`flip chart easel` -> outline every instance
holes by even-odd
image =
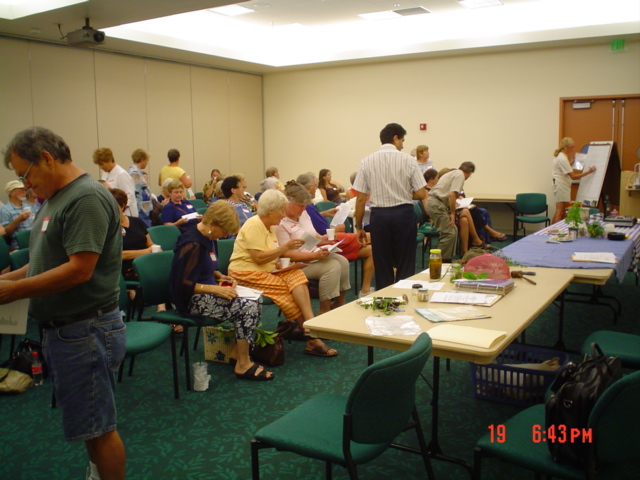
[[[578,190],[576,197],[576,201],[592,207],[597,207],[601,196],[608,195],[610,203],[615,205],[619,205],[620,171],[620,165],[616,146],[614,142],[610,141],[590,142],[584,166],[584,171],[588,170],[592,165],[596,167],[595,172],[582,178]]]

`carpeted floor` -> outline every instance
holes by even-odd
[[[129,479],[218,479],[231,480],[251,478],[250,459],[250,441],[255,431],[312,396],[324,392],[347,394],[366,364],[366,347],[331,341],[341,354],[336,358],[317,358],[302,354],[303,343],[286,344],[286,364],[274,369],[276,376],[273,382],[259,383],[236,380],[229,365],[209,362],[210,388],[205,392],[184,392],[184,373],[181,368],[181,399],[173,399],[169,343],[137,359],[133,377],[126,377],[117,389],[120,433],[126,445],[128,458],[127,471]],[[21,395],[0,397],[2,434],[0,438],[0,480],[83,480],[87,462],[83,444],[63,441],[58,410],[50,409],[51,385],[46,380],[44,386],[33,388]],[[502,423],[521,408],[474,398],[467,362],[451,361],[451,371],[441,371],[441,396],[440,443],[445,453],[471,463],[475,443],[487,430],[488,426]],[[605,292],[616,296],[622,303],[623,312],[615,326],[609,308],[569,303],[566,314],[565,343],[569,349],[578,349],[589,332],[600,329],[610,329],[640,334],[638,319],[640,291],[631,273],[621,285],[612,279],[604,288]],[[279,480],[324,479],[323,463],[285,453],[265,450],[261,452],[261,478]],[[362,479],[394,480],[426,478],[419,456],[391,450],[359,470]],[[552,346],[557,330],[557,308],[552,305],[527,329],[527,343]],[[530,473],[493,461],[486,461],[484,479],[522,479],[531,477]],[[417,404],[428,442],[430,432],[430,387],[422,379],[418,381]],[[468,472],[460,466],[442,461],[433,461],[437,478],[450,480],[471,478]],[[263,311],[263,323],[271,328],[278,320],[275,306],[266,306]],[[9,340],[5,337],[0,347],[0,359],[9,355]],[[347,471],[334,466],[334,479],[348,479]],[[432,382],[431,359],[423,373],[426,381]],[[417,445],[411,433],[401,437],[407,444]],[[202,360],[203,348],[192,354],[192,361]],[[572,290],[591,291],[588,285],[576,285]],[[34,326],[29,326],[28,337],[37,338]],[[376,350],[377,359],[394,353]]]

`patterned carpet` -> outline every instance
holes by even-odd
[[[255,431],[312,396],[324,392],[347,394],[366,364],[366,348],[338,342],[330,342],[340,353],[339,357],[326,359],[303,355],[303,343],[286,344],[286,364],[274,369],[276,376],[274,382],[258,383],[236,380],[230,366],[210,362],[211,385],[207,392],[184,392],[184,372],[181,368],[181,399],[173,399],[169,344],[137,358],[134,376],[124,378],[117,390],[120,433],[126,445],[128,458],[127,469],[129,479],[218,479],[231,480],[251,478],[250,441]],[[63,441],[58,410],[50,409],[51,385],[47,380],[43,386],[33,388],[19,396],[1,396],[0,480],[83,480],[87,462],[83,444]],[[440,444],[445,453],[471,462],[475,443],[487,430],[488,425],[501,423],[521,409],[473,397],[467,362],[451,361],[451,371],[441,371],[441,396]],[[565,342],[568,348],[577,350],[590,330],[610,329],[640,334],[637,318],[640,303],[634,275],[628,274],[623,284],[610,281],[603,289],[622,301],[623,313],[615,326],[608,308],[574,304],[567,307]],[[262,478],[278,480],[324,479],[324,464],[286,453],[264,450],[260,454]],[[390,449],[378,459],[358,469],[362,479],[394,480],[426,478],[419,456]],[[555,341],[557,308],[551,305],[527,331],[527,342],[540,345],[552,345]],[[486,479],[522,479],[531,477],[530,473],[493,461],[486,461],[484,470]],[[430,388],[424,380],[418,380],[417,403],[427,441],[430,433]],[[460,466],[441,461],[433,461],[437,479],[470,479],[468,472]],[[263,311],[263,323],[271,328],[278,320],[275,306],[266,306]],[[5,336],[0,347],[0,359],[8,358],[9,342]],[[338,480],[348,479],[346,471],[336,465],[333,476]],[[433,377],[431,359],[422,374],[429,383]],[[400,438],[407,444],[416,446],[413,434],[409,432]],[[191,361],[202,360],[203,349],[201,344]],[[376,359],[393,353],[376,349]],[[574,290],[591,291],[588,285],[579,285]],[[28,336],[37,338],[34,327],[30,326]]]

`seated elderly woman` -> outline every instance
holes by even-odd
[[[213,240],[238,232],[239,220],[233,207],[227,202],[219,201],[212,204],[207,210],[202,221],[179,237],[171,269],[170,293],[172,304],[181,313],[191,315],[199,323],[206,325],[208,317],[221,321],[230,321],[235,328],[236,344],[230,356],[235,361],[234,370],[237,378],[258,381],[273,380],[273,374],[260,365],[252,362],[249,356],[250,344],[253,340],[253,333],[260,320],[261,308],[261,301],[238,297],[235,279],[217,272],[218,264]]]
[[[308,281],[304,273],[295,267],[303,264],[295,264],[283,271],[276,272],[276,261],[291,250],[301,247],[305,242],[300,239],[292,239],[283,245],[278,245],[277,238],[271,227],[277,226],[285,216],[284,208],[288,202],[286,196],[280,191],[271,189],[264,192],[258,202],[258,210],[257,215],[249,219],[238,233],[230,260],[229,273],[241,285],[260,290],[280,308],[288,321],[296,321],[301,328],[304,322],[314,317],[307,285]],[[338,352],[318,339],[308,339],[305,350],[306,354],[328,357],[336,356]]]
[[[173,180],[167,187],[170,199],[163,208],[162,213],[162,218],[164,225],[175,225],[183,232],[194,229],[202,217],[201,215],[197,214],[196,210],[188,200],[183,199],[184,193],[184,185],[178,180]],[[185,218],[186,215],[192,215],[192,218]]]
[[[349,277],[350,273],[348,259],[336,253],[330,253],[327,249],[319,247],[314,250],[300,248],[286,252],[281,256],[290,258],[292,262],[313,262],[302,271],[307,278],[319,281],[319,290],[320,308],[316,315],[320,315],[345,304],[345,293],[350,287]],[[293,181],[286,183],[285,194],[289,201],[285,208],[286,217],[281,220],[278,226],[273,227],[280,245],[284,244],[293,239],[302,239],[306,233],[315,237],[326,243],[328,237],[317,234],[305,209],[311,202],[311,197],[308,191],[301,185]]]
[[[254,215],[253,214],[247,204],[242,200],[244,193],[244,189],[242,181],[237,176],[229,176],[224,179],[221,186],[222,193],[227,202],[231,204],[237,212],[241,227],[250,218]]]
[[[133,266],[133,260],[138,257],[152,252],[151,248],[153,243],[147,231],[146,225],[140,218],[136,217],[127,216],[123,213],[127,209],[128,198],[127,194],[123,191],[119,189],[109,189],[118,204],[120,211],[120,218],[123,236],[122,267],[122,273],[125,279],[129,280],[133,280],[137,279]]]

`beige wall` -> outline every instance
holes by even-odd
[[[406,128],[405,150],[408,154],[418,144],[428,144],[435,167],[457,167],[462,161],[469,160],[476,162],[477,171],[466,184],[467,193],[493,193],[544,192],[553,204],[550,174],[552,153],[558,141],[559,98],[569,96],[639,93],[640,84],[640,43],[628,42],[626,52],[611,53],[606,40],[601,45],[516,51],[505,53],[492,53],[268,74],[264,78],[265,142],[265,163],[279,167],[282,179],[288,179],[300,173],[330,168],[334,178],[348,187],[350,174],[356,170],[360,159],[379,148],[378,132],[388,122],[398,122]],[[498,226],[503,229],[510,227],[512,215],[505,206]],[[426,132],[418,130],[420,122],[429,124]]]
[[[70,146],[73,159],[82,168],[98,178],[98,168],[92,162],[92,152],[99,147],[111,147],[118,163],[127,169],[131,163],[131,152],[137,148],[144,148],[152,154],[148,169],[153,190],[159,192],[157,184],[159,169],[167,163],[166,153],[171,147],[181,150],[181,166],[192,176],[195,192],[210,178],[210,169],[217,168],[226,173],[245,172],[251,191],[256,191],[263,174],[262,80],[259,76],[114,54],[4,38],[0,38],[0,145],[2,149],[16,132],[33,124],[48,127],[63,137]],[[13,172],[0,167],[0,187],[14,177]],[[6,194],[2,190],[0,200],[6,201]]]

